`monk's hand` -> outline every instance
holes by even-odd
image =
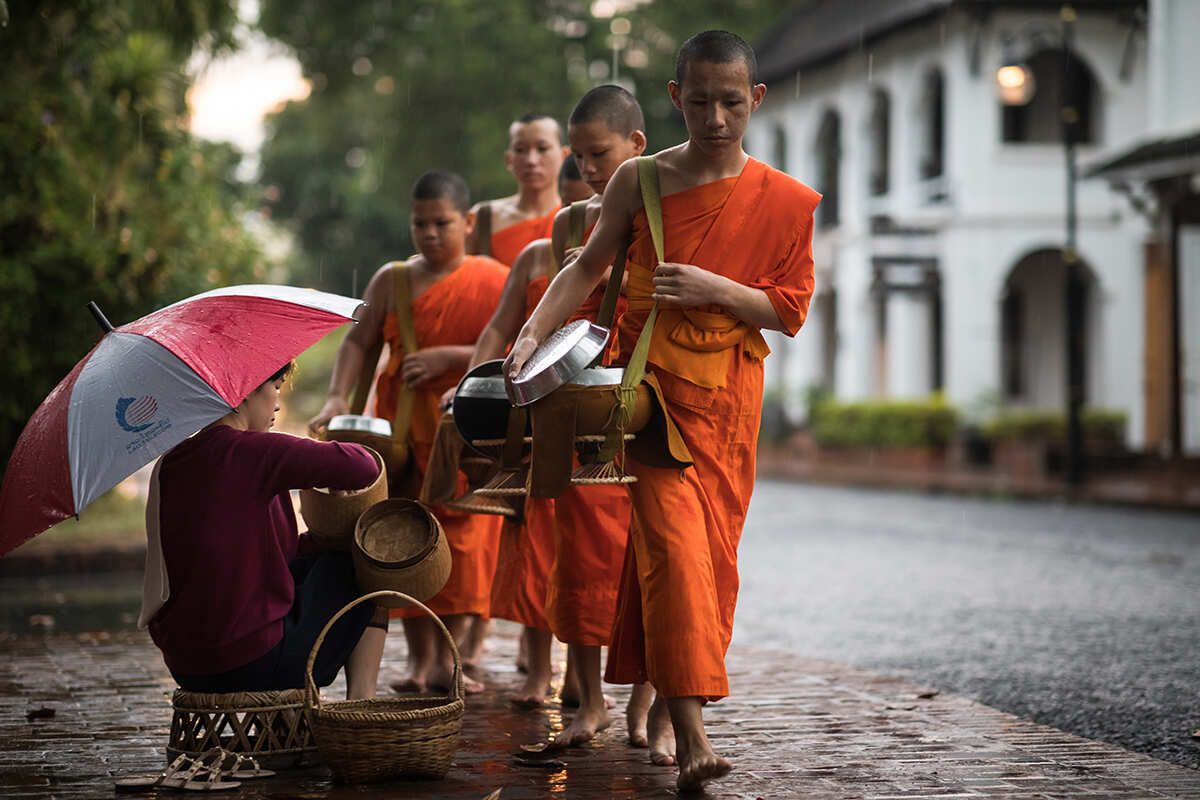
[[[440,408],[444,411],[450,408],[451,405],[456,392],[456,387],[451,387],[444,392],[439,401]]]
[[[319,436],[322,430],[326,428],[330,420],[335,416],[349,414],[349,404],[343,397],[328,397],[320,412],[308,421],[308,432],[315,437]]]
[[[421,388],[445,373],[449,366],[449,355],[445,348],[433,347],[420,350],[404,357],[401,368],[401,378],[410,386],[414,388]]]
[[[694,265],[664,262],[658,265],[653,274],[653,300],[660,303],[687,308],[719,304],[719,299],[722,277]]]
[[[539,344],[536,339],[524,334],[520,334],[515,342],[502,367],[504,376],[510,381],[515,379],[524,365],[532,355]]]
[[[562,269],[568,267],[574,263],[578,259],[584,248],[580,246],[565,249],[563,258]]]

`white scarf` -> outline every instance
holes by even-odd
[[[147,541],[142,606],[138,621],[138,628],[145,630],[154,616],[162,607],[170,596],[167,571],[161,543],[160,518],[160,491],[159,472],[162,462],[161,457],[153,468],[149,482],[145,520]]]

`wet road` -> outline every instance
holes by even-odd
[[[742,583],[734,640],[904,675],[1033,720],[1192,767],[1200,766],[1200,743],[1190,737],[1200,725],[1200,516],[1046,503],[996,501],[802,485],[763,481],[758,486],[740,549]]]

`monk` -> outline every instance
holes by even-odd
[[[365,355],[382,337],[389,347],[389,359],[376,384],[378,415],[391,420],[402,383],[414,390],[409,438],[412,462],[423,475],[442,414],[439,398],[464,375],[475,343],[499,297],[509,270],[490,257],[465,255],[465,239],[473,224],[467,185],[457,174],[435,171],[422,174],[412,188],[411,235],[419,254],[410,259],[406,270],[412,294],[411,318],[418,350],[406,353],[395,303],[396,270],[388,265],[376,272],[366,290],[364,316],[346,335],[336,357],[326,403],[308,425],[315,433],[335,415],[348,413],[348,399],[356,383]],[[445,529],[453,564],[447,585],[426,604],[439,616],[458,642],[465,638],[469,620],[489,615],[492,576],[495,570],[500,520],[493,516],[464,514],[436,506],[433,510]],[[400,609],[409,645],[409,678],[392,688],[408,692],[449,687],[452,679],[452,653],[432,620],[417,609]],[[467,678],[465,688],[472,693],[484,690],[481,683]],[[465,475],[458,475],[465,493]]]
[[[506,518],[502,526],[497,567],[492,587],[491,612],[493,617],[515,621],[523,626],[517,667],[527,674],[523,685],[510,700],[517,706],[531,708],[545,704],[552,675],[551,658],[552,635],[545,614],[547,581],[554,552],[554,501],[529,497],[526,501],[521,520]],[[504,356],[523,323],[540,300],[555,270],[550,239],[538,239],[525,246],[510,269],[499,304],[476,344],[469,366]],[[567,159],[560,172],[560,193],[570,203],[592,196],[592,188],[582,180],[573,160]]]
[[[579,709],[565,730],[556,737],[553,745],[561,747],[581,745],[609,726],[608,704],[601,687],[601,647],[609,643],[616,611],[617,592],[630,526],[630,499],[624,485],[598,485],[570,488],[555,501],[555,550],[546,606],[554,636],[568,645],[568,667],[578,680]],[[569,210],[557,214],[553,235],[554,258],[561,264],[568,250],[583,244],[600,215],[602,196],[614,172],[625,160],[641,155],[647,146],[642,109],[632,94],[617,85],[602,85],[587,92],[576,105],[567,124],[572,157],[596,195],[583,207],[582,241],[573,240]],[[629,741],[636,746],[647,746],[646,719],[651,691],[641,683],[633,690],[626,712]],[[572,314],[569,321],[586,318],[596,322],[606,281],[601,281],[583,305]]]
[[[467,252],[489,255],[506,265],[511,265],[525,245],[539,238],[549,238],[554,216],[562,204],[558,189],[559,172],[566,156],[558,121],[543,114],[529,113],[514,121],[508,129],[509,141],[504,154],[506,168],[517,180],[518,190],[514,195],[476,204],[472,211],[480,222],[468,235]]]
[[[736,551],[752,490],[766,348],[761,329],[781,330],[793,336],[804,322],[813,288],[812,216],[820,198],[816,191],[748,156],[741,147],[746,126],[765,95],[752,48],[734,34],[709,30],[684,42],[677,56],[675,79],[667,84],[671,102],[683,113],[689,139],[652,157],[661,192],[664,257],[657,256],[643,203],[637,163],[628,162],[617,170],[604,193],[600,218],[584,250],[561,271],[518,337],[504,369],[511,379],[539,344],[592,291],[627,235],[633,235],[626,266],[628,309],[621,322],[622,352],[630,354],[632,335],[645,326],[655,305],[659,313],[649,341],[648,381],[660,387],[668,439],[659,452],[628,459],[627,468],[639,481],[631,485],[633,519],[605,679],[619,684],[649,680],[669,715],[669,731],[650,712],[650,745],[657,764],[678,764],[678,789],[691,792],[732,770],[730,762],[715,753],[703,727],[702,706],[729,694],[724,658],[730,643],[738,583]]]

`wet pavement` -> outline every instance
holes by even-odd
[[[1200,773],[1022,720],[956,696],[896,678],[737,644],[730,654],[732,697],[706,709],[714,745],[736,764],[732,776],[710,786],[710,798],[1061,798],[1200,798]],[[111,797],[113,776],[151,774],[162,767],[170,719],[169,694],[173,686],[154,647],[139,633],[10,638],[0,643],[7,656],[0,665],[0,797]],[[494,666],[489,693],[469,701],[462,744],[448,777],[442,781],[409,781],[360,788],[335,786],[320,767],[244,784],[233,796],[245,798],[482,798],[499,788],[502,798],[645,798],[674,796],[674,770],[650,766],[644,750],[628,748],[620,718],[592,746],[565,751],[559,767],[523,767],[512,760],[520,744],[539,741],[563,725],[565,713],[557,703],[535,712],[510,710],[505,696],[520,678],[511,666],[515,648],[514,626],[500,624],[487,659]],[[389,636],[385,679],[396,676],[403,662],[403,636]],[[28,720],[27,713],[40,708],[55,709],[51,718]],[[627,693],[617,686],[612,693],[620,705]]]

